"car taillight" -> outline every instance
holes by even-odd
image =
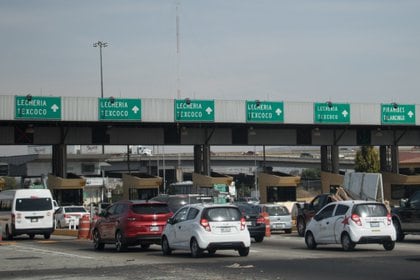
[[[265,224],[265,218],[263,216],[259,216],[256,223],[259,224]]]
[[[390,213],[388,213],[387,216],[387,225],[391,225],[392,221],[392,217]]]
[[[135,218],[137,217],[132,216],[129,216],[125,219],[130,222],[138,220]]]
[[[359,226],[362,226],[362,223],[360,218],[359,215],[355,214],[352,214],[351,219],[352,220]]]
[[[200,220],[200,225],[203,226],[204,229],[209,232],[211,231],[210,225],[208,221],[208,220],[203,218],[203,219]]]
[[[246,220],[243,216],[240,220],[240,230],[245,230],[246,224]]]
[[[71,215],[67,214],[64,214],[64,218],[71,218]]]

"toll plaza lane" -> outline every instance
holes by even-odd
[[[193,259],[187,251],[174,251],[171,256],[163,256],[158,245],[153,245],[148,249],[144,250],[139,247],[131,248],[125,252],[117,253],[114,246],[108,244],[102,252],[93,251],[92,241],[88,240],[52,235],[51,240],[19,238],[14,241],[0,242],[0,279],[72,279],[198,279],[202,280],[213,279],[420,279],[419,271],[420,257],[420,236],[407,236],[407,240],[397,244],[393,251],[386,251],[378,244],[356,246],[354,252],[344,252],[339,245],[320,246],[317,250],[307,250],[304,239],[294,234],[273,234],[270,238],[266,238],[262,243],[252,243],[249,257],[239,257],[235,251],[218,251],[212,257],[205,253],[201,258]]]

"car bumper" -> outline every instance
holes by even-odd
[[[292,226],[291,222],[281,222],[279,223],[270,223],[270,229],[273,230],[284,230],[291,229],[292,227]]]
[[[391,241],[395,241],[396,239],[396,235],[394,227],[392,225],[384,229],[377,230],[367,229],[355,231],[350,231],[350,236],[353,242],[358,243],[381,243]]]
[[[260,224],[260,225],[249,227],[248,226],[248,230],[250,234],[250,236],[254,238],[255,237],[265,236],[266,226],[265,224]]]
[[[212,234],[208,234],[205,232],[201,232],[201,234],[194,236],[199,244],[200,248],[205,249],[212,249],[210,248],[219,249],[235,249],[245,247],[250,247],[251,243],[250,234],[245,230],[233,234],[219,235],[216,236]]]

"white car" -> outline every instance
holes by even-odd
[[[229,249],[237,250],[240,256],[248,256],[251,243],[250,235],[246,225],[245,219],[242,215],[237,206],[226,204],[191,204],[180,208],[168,222],[162,234],[162,251],[164,255],[170,255],[173,250],[190,250],[192,257],[199,257],[206,249],[211,256],[218,250],[225,250]]]
[[[323,207],[313,218],[307,225],[305,233],[305,243],[309,249],[314,249],[321,244],[341,244],[344,251],[352,251],[357,244],[375,243],[382,244],[385,250],[393,250],[395,245],[396,236],[396,232],[392,222],[391,215],[383,203],[367,201],[357,201],[350,200],[346,201],[333,202]]]
[[[88,211],[82,206],[62,206],[56,211],[54,215],[55,217],[55,222],[56,228],[69,227],[77,227],[79,224],[79,219],[83,217],[81,216],[87,215],[91,216],[90,215]]]

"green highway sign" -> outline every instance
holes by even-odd
[[[114,98],[98,98],[99,106],[98,112],[99,116],[99,120],[124,121],[141,121],[141,110],[142,108],[140,99],[130,99]]]
[[[61,97],[52,97],[36,96],[28,95],[26,96],[15,96],[15,119],[45,120],[61,120]]]
[[[338,123],[350,123],[350,104],[346,103],[339,103],[326,102],[322,103],[314,103],[314,123],[329,123],[333,124]]]
[[[411,124],[416,125],[416,110],[415,105],[409,104],[398,104],[395,103],[391,104],[381,104],[381,124]]]
[[[199,100],[182,99],[178,100],[175,100],[175,111],[174,109],[175,117],[175,121],[198,121],[213,122],[215,118],[214,107],[214,100]]]
[[[276,102],[260,101],[246,101],[246,118],[247,122],[284,122],[284,106],[283,102]]]

